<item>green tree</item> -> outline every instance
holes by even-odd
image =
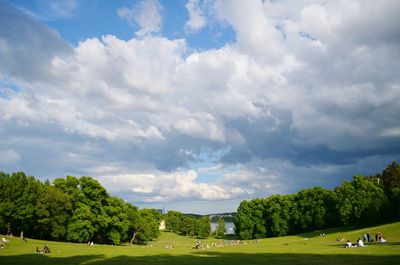
[[[70,197],[66,194],[60,190],[48,184],[44,185],[44,192],[38,201],[36,207],[36,211],[37,221],[39,225],[38,229],[41,231],[41,237],[48,239],[65,240],[67,231],[66,229],[68,220],[72,213],[72,205],[70,201]]]
[[[196,222],[194,218],[188,217],[184,217],[181,228],[181,232],[183,235],[190,236],[195,236],[196,232]]]
[[[219,238],[223,238],[225,234],[226,230],[225,223],[224,219],[220,217],[218,220],[217,225],[216,232],[216,236]]]
[[[382,188],[372,181],[360,176],[355,176],[351,182],[346,181],[340,186],[335,189],[338,201],[337,205],[337,209],[340,220],[344,225],[362,225],[375,223],[381,221],[381,214],[380,210],[385,202],[385,196]]]
[[[136,210],[133,208],[131,208],[128,215],[129,217],[130,225],[129,232],[131,236],[132,234],[131,240],[131,244],[134,242],[145,243],[158,237],[159,235],[159,227],[161,220],[161,215],[154,209],[148,209]]]
[[[320,187],[316,187],[308,189],[304,189],[298,192],[295,196],[294,201],[294,209],[293,213],[294,221],[298,231],[309,231],[313,230],[320,229],[333,225],[335,216],[335,193],[329,190],[324,189]]]
[[[291,230],[291,214],[293,207],[294,196],[290,195],[283,196],[279,195],[274,195],[269,197],[264,200],[264,209],[265,207],[264,214],[266,223],[267,235],[274,236],[284,236],[288,234]]]
[[[197,220],[197,236],[201,238],[206,238],[210,236],[211,234],[211,222],[209,217],[208,216],[204,216]]]
[[[400,165],[396,162],[392,162],[383,172],[381,177],[383,184],[385,192],[389,200],[390,205],[386,208],[390,212],[388,216],[396,220],[400,219]]]
[[[181,231],[181,229],[183,217],[182,213],[181,213],[177,211],[168,211],[168,212],[165,216],[165,223],[166,229],[170,231],[171,232],[177,232]]]
[[[246,200],[245,200],[240,203],[240,204],[238,208],[237,213],[234,218],[235,232],[241,239],[252,239],[254,224],[253,218],[252,217],[253,213],[252,211],[250,202]]]
[[[116,197],[110,197],[106,199],[108,205],[104,206],[105,212],[110,219],[110,221],[104,232],[107,238],[107,241],[111,242],[114,244],[120,244],[121,240],[127,239],[127,235],[130,223],[128,219],[128,205],[124,203],[124,201]]]

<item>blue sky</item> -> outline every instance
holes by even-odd
[[[18,0],[9,2],[51,27],[57,30],[63,39],[74,45],[89,38],[101,38],[102,36],[110,34],[124,40],[128,40],[134,37],[136,31],[140,30],[140,25],[133,23],[129,23],[118,15],[117,10],[125,7],[134,9],[139,7],[141,2],[128,0],[120,1],[99,1],[95,0],[77,1],[58,1],[36,0],[31,1]],[[206,49],[219,48],[229,42],[233,42],[235,38],[235,34],[229,24],[220,23],[208,21],[209,25],[198,31],[188,33],[187,28],[185,31],[185,25],[189,18],[188,12],[185,6],[187,2],[186,0],[178,0],[176,1],[160,1],[160,14],[162,17],[162,26],[160,30],[157,34],[171,39],[179,39],[184,38],[191,49]],[[202,5],[206,5],[205,1]],[[63,11],[55,11],[59,9]]]
[[[332,188],[358,174],[379,174],[391,161],[400,159],[400,78],[399,1],[308,1],[185,0],[173,1],[144,0],[138,1],[86,1],[0,0],[0,139],[0,170],[7,172],[22,171],[43,180],[69,175],[94,177],[113,194],[141,207],[165,208],[194,213],[210,213],[236,211],[240,201],[278,193],[286,194],[317,185]]]

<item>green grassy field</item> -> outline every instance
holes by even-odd
[[[39,265],[54,264],[78,264],[99,265],[114,264],[118,265],[131,264],[169,264],[173,265],[186,264],[225,264],[229,265],[240,264],[330,264],[338,265],[343,264],[400,264],[400,222],[358,230],[342,229],[333,229],[293,236],[247,241],[242,241],[240,245],[231,245],[230,241],[224,242],[214,239],[203,240],[202,245],[205,249],[196,250],[192,248],[195,243],[195,239],[183,237],[172,233],[163,232],[157,241],[150,243],[146,246],[116,246],[102,245],[88,246],[84,244],[66,243],[34,240],[30,239],[26,242],[17,237],[7,237],[10,241],[5,248],[0,250],[0,264],[8,265],[19,264]],[[382,232],[389,242],[384,243],[370,244],[363,248],[343,248],[344,242],[335,242],[340,237],[354,241],[361,236],[361,232]],[[52,252],[48,254],[35,254],[36,247],[43,248],[44,245],[48,245]],[[319,233],[326,233],[325,237],[318,236]]]

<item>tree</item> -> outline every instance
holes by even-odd
[[[72,213],[72,206],[70,198],[67,194],[56,188],[48,184],[44,185],[44,192],[38,201],[36,206],[37,212],[36,210],[37,221],[39,225],[38,229],[39,229],[42,238],[51,239],[62,240],[66,240],[66,229],[68,220]]]
[[[161,219],[161,215],[154,209],[149,209],[135,210],[134,208],[130,208],[128,216],[129,216],[130,226],[129,230],[132,237],[130,242],[131,244],[135,241],[141,243],[145,243],[158,237],[159,233],[159,226]]]
[[[389,200],[390,205],[386,208],[389,212],[389,217],[396,220],[400,219],[400,166],[397,162],[392,162],[383,172],[381,177],[383,184],[385,192]]]
[[[108,205],[104,206],[105,212],[111,219],[104,233],[105,233],[109,242],[111,241],[114,244],[120,244],[121,239],[126,239],[130,223],[128,219],[128,205],[124,203],[124,201],[116,197],[110,197],[106,199]]]
[[[206,238],[210,236],[211,234],[211,222],[209,217],[207,216],[202,216],[197,222],[197,236],[201,238]]]
[[[223,238],[225,234],[226,231],[225,222],[223,218],[219,217],[218,219],[216,231],[216,236],[219,238]]]
[[[189,217],[184,217],[181,228],[181,232],[183,235],[190,236],[195,236],[196,232],[195,228],[196,222],[197,221],[193,218]]]
[[[380,210],[385,202],[384,190],[372,181],[360,176],[355,176],[352,182],[344,181],[342,185],[336,188],[335,191],[338,201],[336,206],[340,220],[345,225],[362,225],[375,223],[381,221],[381,214]]]
[[[252,218],[251,219],[252,212],[250,203],[246,200],[245,200],[240,203],[240,204],[238,208],[237,213],[234,218],[235,232],[241,239],[251,239],[252,237],[254,224]]]
[[[325,228],[334,223],[335,214],[335,193],[329,190],[324,189],[320,187],[316,187],[309,189],[304,189],[298,192],[295,196],[294,201],[294,222],[299,232],[300,231],[308,231]]]
[[[274,236],[284,236],[288,234],[291,230],[291,213],[293,209],[293,205],[294,197],[291,195],[282,196],[280,195],[274,195],[269,197],[264,200],[264,209],[265,207],[264,213],[267,232],[267,235]]]
[[[177,211],[168,211],[168,212],[165,216],[165,223],[166,229],[170,231],[171,232],[177,232],[181,231],[182,221],[183,217],[182,213],[181,213]]]

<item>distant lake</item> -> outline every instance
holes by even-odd
[[[234,234],[234,223],[232,222],[225,222],[226,233],[224,234]],[[217,227],[217,223],[215,222],[211,222],[211,228],[213,233],[215,231]]]

